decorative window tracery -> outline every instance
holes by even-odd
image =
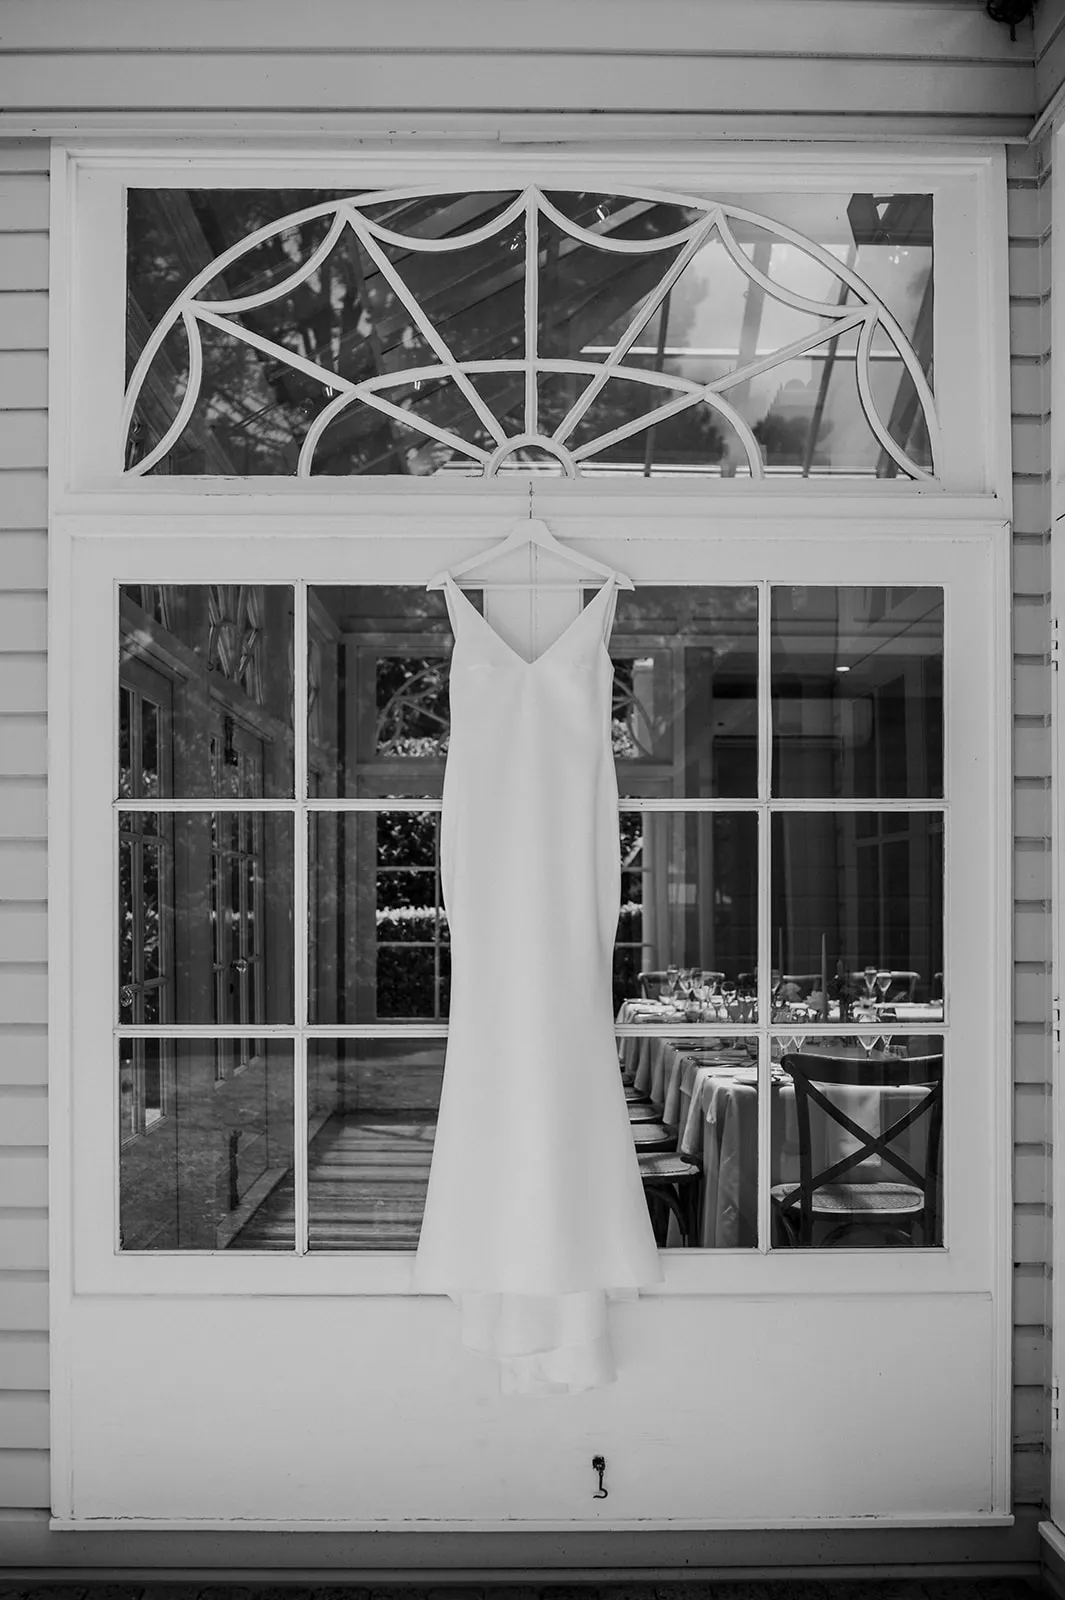
[[[930,195],[820,197],[825,243],[733,200],[649,191],[608,195],[531,186],[523,190],[447,194],[412,189],[326,197],[265,222],[263,191],[130,191],[129,327],[130,369],[123,426],[128,476],[160,472],[319,475],[449,472],[487,478],[509,470],[654,475],[935,478],[939,434],[932,388],[932,203]]]

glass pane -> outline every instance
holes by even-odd
[[[450,724],[448,680],[452,635],[444,593],[399,586],[315,585],[308,592],[308,769],[316,796],[362,797],[438,797],[441,791]]]
[[[293,796],[293,590],[288,586],[211,584],[155,586],[124,585],[120,590],[120,793],[123,798],[285,798]]]
[[[943,591],[938,587],[774,587],[771,597],[773,752],[773,792],[778,797],[929,798],[943,795]]]
[[[439,813],[384,812],[380,813],[319,813],[312,818],[309,836],[310,896],[309,1018],[312,1023],[435,1020],[447,1016],[450,988],[450,945],[439,874]]]
[[[129,813],[120,815],[119,890],[119,1022],[126,1024],[169,1021],[194,1025],[293,1022],[293,820],[279,813]]]
[[[772,1240],[774,1248],[876,1248],[941,1246],[943,1241],[942,1146],[943,1037],[866,1034],[823,1039],[806,1034],[773,1042],[771,1130]]]
[[[135,394],[125,461],[135,469],[161,449],[181,409],[193,370],[185,324],[166,318],[176,299],[198,278],[197,300],[217,308],[211,323],[193,315],[203,370],[183,428],[147,470],[163,474],[483,475],[498,444],[530,433],[559,469],[559,447],[588,475],[735,478],[764,464],[770,476],[889,478],[933,466],[920,395],[883,318],[894,319],[928,385],[933,371],[933,208],[931,195],[732,194],[681,198],[553,190],[539,210],[537,259],[531,264],[520,191],[411,196],[357,202],[335,190],[129,190],[127,221],[127,376],[157,327],[164,333]],[[883,450],[862,405],[856,378],[863,361],[874,413],[898,449]],[[530,347],[539,365],[535,405],[527,405],[522,364]],[[857,322],[878,315],[867,363],[857,337]],[[267,235],[217,270],[215,261],[265,227]],[[505,456],[501,471],[529,469],[528,449]],[[691,245],[691,256],[668,289],[665,276]],[[443,353],[459,364],[459,376],[440,371]],[[527,302],[537,306],[537,327],[525,330]],[[536,296],[527,301],[526,268],[536,275]],[[371,236],[369,222],[383,223],[390,236]]]
[[[415,1250],[424,1206],[442,1078],[445,1045],[443,1040],[360,1040],[310,1040],[308,1050],[309,1182],[309,1243],[311,1250]]]
[[[799,813],[772,817],[772,947],[774,954],[774,1020],[780,1022],[869,1020],[891,1017],[913,1021],[943,1018],[943,817],[937,812],[874,812]]]
[[[758,1133],[757,1038],[723,1036],[686,1039],[648,1035],[619,1039],[619,1053],[631,1121],[652,1218],[660,1245],[668,1247],[725,1248],[754,1247],[757,1243]]]
[[[241,1071],[219,1077],[217,1042],[208,1040],[120,1039],[119,1044],[120,1184],[120,1240],[123,1251],[172,1250],[216,1251],[225,1249],[294,1250],[293,1193],[293,1054],[291,1042],[274,1040],[226,1040]]]
[[[639,999],[665,1021],[691,1016],[691,1020],[755,1020],[757,977],[757,817],[746,813],[673,814],[654,812],[623,812],[620,821],[622,861],[622,904],[614,955],[614,1009],[617,1017],[625,1003]]]
[[[755,587],[734,588],[645,586],[619,594],[610,650],[614,668],[613,743],[621,796],[710,798],[753,797],[757,792],[757,740],[758,596]]]

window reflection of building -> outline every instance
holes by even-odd
[[[227,809],[227,803],[292,796],[292,591],[282,586],[124,586],[120,598],[119,697],[119,894],[120,916],[118,1018],[124,1024],[192,1023],[246,1028],[242,1036],[189,1042],[123,1037],[119,1042],[120,1113],[122,1128],[122,1238],[124,1248],[217,1248],[231,1237],[256,1190],[288,1148],[281,1174],[291,1166],[291,1073],[286,1094],[273,1051],[255,1028],[268,1021],[291,1020],[291,902],[292,821],[276,813]],[[218,802],[201,809],[182,808],[184,800]]]

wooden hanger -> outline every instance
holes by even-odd
[[[449,575],[454,580],[480,566],[505,555],[532,545],[601,578],[615,580],[620,588],[632,590],[635,586],[630,578],[560,544],[543,521],[532,517],[530,504],[530,518],[517,524],[499,544],[464,561],[447,571],[436,574],[426,585],[429,590],[441,589]],[[477,584],[478,588],[510,590],[570,587],[566,585],[513,582]]]

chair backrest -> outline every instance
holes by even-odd
[[[923,1192],[923,1239],[929,1243],[936,1235],[943,1100],[943,1055],[900,1057],[877,1052],[867,1057],[833,1056],[806,1053],[784,1054],[780,1064],[794,1084],[799,1141],[799,1184],[778,1203],[785,1213],[798,1211],[800,1242],[812,1243],[814,1195],[819,1188],[842,1182],[863,1162],[876,1155],[895,1178]],[[877,1133],[861,1127],[823,1090],[848,1086],[877,1090],[901,1089],[915,1091],[891,1124]],[[852,1149],[819,1169],[814,1160],[811,1116],[812,1107],[849,1139]],[[897,1148],[891,1148],[920,1118],[925,1118],[923,1172]]]
[[[641,997],[645,999],[659,999],[668,975],[665,970],[653,970],[651,971],[641,971],[638,975]]]

